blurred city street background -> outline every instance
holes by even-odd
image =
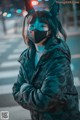
[[[20,107],[14,100],[12,94],[12,87],[17,78],[18,73],[20,64],[18,63],[18,59],[22,51],[26,49],[27,47],[24,43],[22,36],[22,25],[24,17],[26,14],[26,13],[23,1],[21,0],[0,0],[0,112],[3,111],[9,111],[10,115],[10,120],[30,120],[30,112]],[[72,60],[71,67],[74,77],[74,83],[78,91],[79,97],[79,109],[80,109],[80,0],[76,0],[79,1],[79,3],[77,4],[60,4],[60,14],[59,16],[61,21],[68,36],[67,41],[67,43],[70,49],[71,53]]]

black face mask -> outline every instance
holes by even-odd
[[[43,31],[35,30],[34,35],[34,42],[37,43],[41,42],[42,40],[46,38],[47,32],[48,31]]]
[[[31,32],[28,32],[28,37],[32,39],[31,40],[35,43],[39,43],[44,39],[45,39],[47,35],[47,31],[43,31],[35,30],[34,33],[34,37]]]

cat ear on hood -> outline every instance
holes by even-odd
[[[59,8],[60,8],[59,4],[55,2],[55,4],[54,2],[52,6],[51,7],[50,12],[52,15],[53,16],[57,16],[59,13]]]

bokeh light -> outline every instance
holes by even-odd
[[[4,12],[3,15],[5,18],[7,16],[7,12]]]

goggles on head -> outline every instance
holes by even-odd
[[[36,11],[51,11],[53,15],[54,14],[58,14],[59,12],[59,4],[56,3],[56,0],[24,0],[25,2],[26,10],[28,13],[28,14],[32,13]]]

